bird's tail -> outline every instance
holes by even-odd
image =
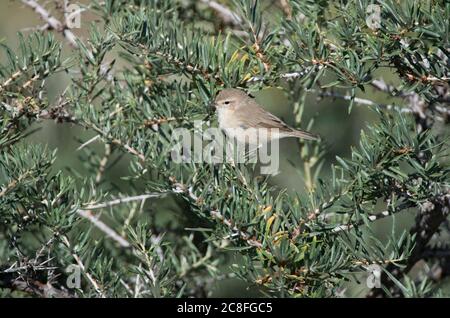
[[[320,139],[320,136],[310,133],[306,131],[301,130],[293,129],[289,134],[294,137],[295,137],[307,140],[312,140],[316,141]]]

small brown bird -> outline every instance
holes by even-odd
[[[309,140],[318,140],[320,137],[305,131],[295,129],[289,126],[276,116],[266,111],[253,99],[244,92],[238,89],[223,89],[217,96],[215,100],[215,105],[218,115],[219,126],[229,138],[235,138],[240,142],[253,144],[261,142],[250,133],[250,137],[245,133],[251,130],[267,129],[267,136],[269,140],[279,139],[287,137],[294,137]],[[247,139],[243,139],[245,135],[247,135]]]

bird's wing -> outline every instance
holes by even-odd
[[[277,128],[281,131],[288,132],[295,130],[289,126],[285,123],[279,118],[269,112],[268,112],[258,105],[256,102],[252,101],[254,103],[250,103],[250,107],[252,115],[248,120],[254,123],[253,127],[269,128],[267,129],[273,128]]]
[[[292,136],[305,139],[312,140],[317,140],[320,138],[318,136],[303,130],[299,129],[295,129],[291,127],[285,123],[279,118],[260,107],[256,102],[252,100],[248,105],[252,115],[244,121],[251,123],[250,127],[256,127],[265,128],[269,129],[276,128],[282,133],[286,133]]]
[[[269,114],[257,123],[256,127],[267,128],[269,129],[274,128],[278,128],[280,131],[285,132],[292,132],[294,129],[289,126],[280,119],[272,114],[268,113]]]

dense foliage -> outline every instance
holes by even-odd
[[[450,207],[448,152],[448,135],[450,60],[449,32],[450,4],[445,1],[367,1],[308,1],[208,1],[107,0],[90,2],[84,9],[96,17],[85,37],[76,35],[63,24],[20,37],[17,50],[4,46],[0,75],[0,296],[75,297],[165,297],[210,295],[214,282],[235,277],[257,287],[260,295],[307,297],[341,296],[349,284],[360,282],[364,286],[373,264],[380,267],[382,288],[365,289],[368,296],[432,296],[445,294],[442,282],[450,272],[447,217]],[[240,87],[254,93],[268,87],[282,88],[292,103],[296,126],[313,129],[315,123],[302,120],[307,95],[347,100],[349,113],[355,104],[373,108],[379,119],[363,131],[349,158],[337,157],[328,174],[322,173],[326,148],[323,142],[301,142],[304,186],[293,193],[272,185],[268,176],[258,176],[253,165],[194,163],[176,164],[171,158],[173,129],[184,127],[195,133],[194,120],[203,120],[204,125],[217,126],[215,117],[209,105],[222,87]],[[63,126],[81,127],[90,134],[70,156],[80,156],[88,173],[54,166],[60,152],[29,141],[37,125],[52,120]],[[411,228],[390,225],[383,238],[371,229],[380,219],[393,218],[402,211],[416,216]],[[49,98],[47,80],[61,72],[71,77],[69,86],[54,99]],[[396,99],[394,105],[381,104],[361,97],[370,88]],[[129,165],[119,185],[103,174],[116,168],[119,159]],[[380,7],[380,24],[369,28],[367,7],[375,3]],[[397,75],[401,84],[395,87],[379,76],[379,71]],[[69,286],[78,269],[82,275],[79,286]],[[25,1],[23,10],[36,9],[36,1]],[[178,213],[158,213],[158,209],[174,210]],[[421,273],[409,274],[414,266]]]

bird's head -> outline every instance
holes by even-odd
[[[234,110],[244,103],[248,97],[244,91],[237,89],[225,89],[221,91],[218,94],[215,99],[214,105],[217,110]]]

